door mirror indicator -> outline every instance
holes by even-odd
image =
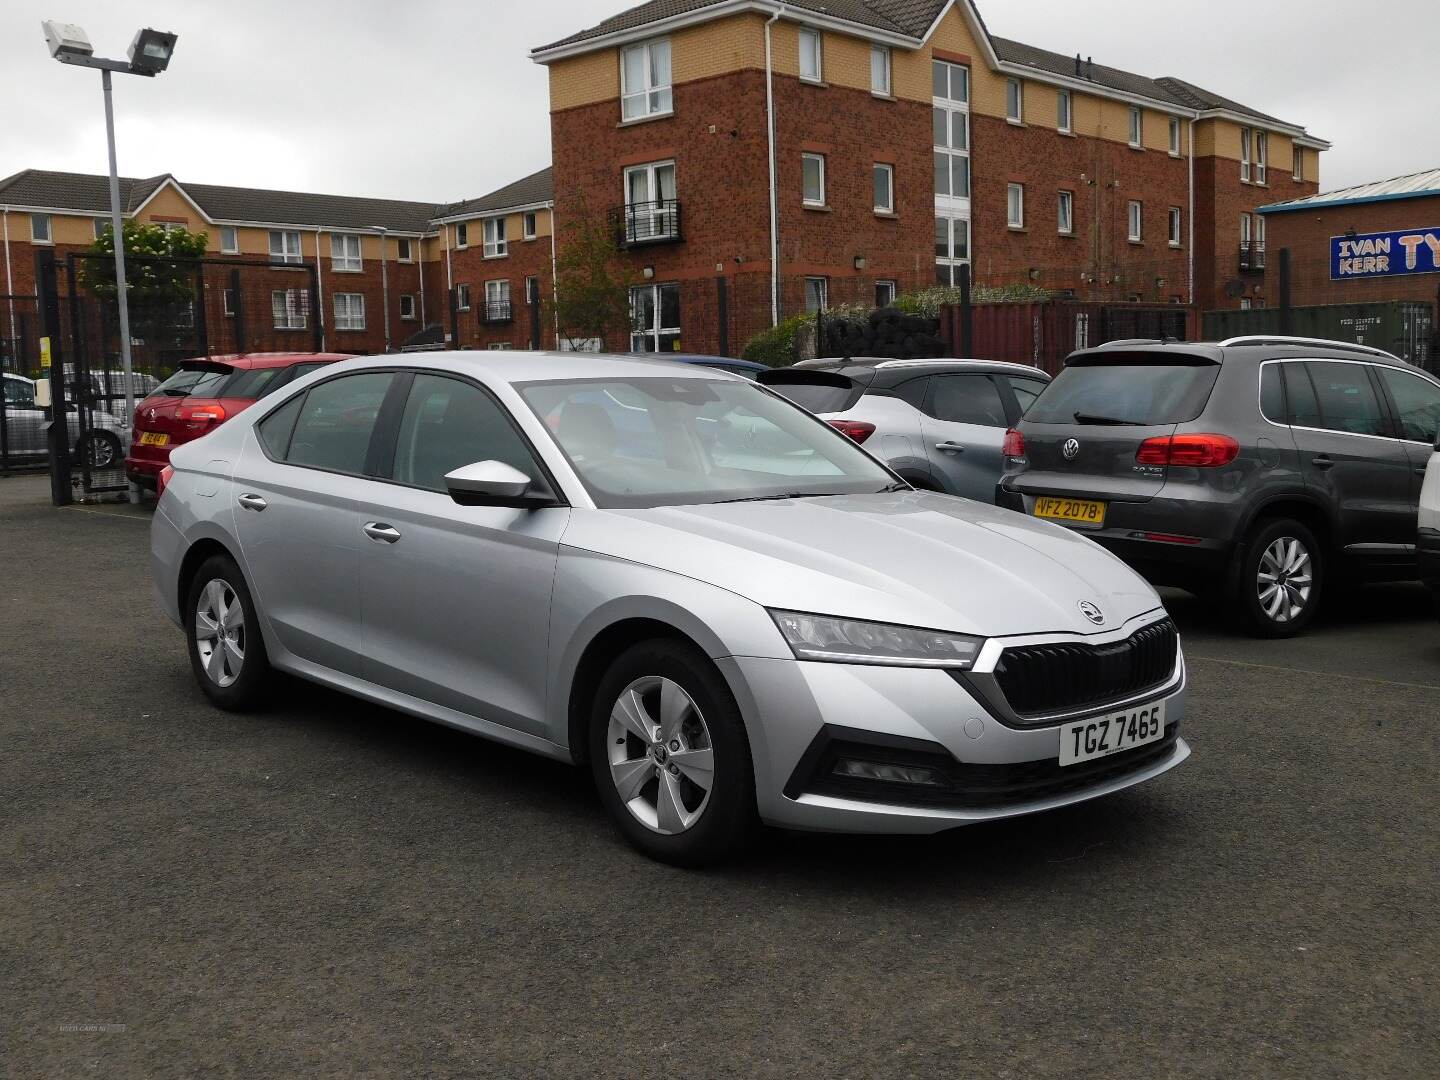
[[[444,476],[448,493],[457,504],[469,506],[493,506],[519,508],[537,508],[557,505],[556,501],[547,489],[532,490],[532,478],[512,466],[496,460],[487,460],[460,467]]]

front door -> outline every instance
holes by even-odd
[[[949,493],[993,503],[995,487],[1000,477],[1002,457],[1001,452],[1008,419],[1000,391],[990,374],[940,374],[930,377],[930,388],[921,423],[921,435],[932,472]]]
[[[544,721],[550,603],[560,539],[570,511],[565,507],[528,510],[458,505],[445,490],[444,474],[479,461],[500,460],[538,479],[542,474],[528,446],[501,405],[486,391],[464,378],[417,372],[406,398],[395,437],[390,483],[380,484],[359,525],[366,679],[470,716],[548,738]]]

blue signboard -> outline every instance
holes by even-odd
[[[1429,228],[1356,234],[1331,238],[1331,279],[1364,278],[1440,272],[1440,226]]]

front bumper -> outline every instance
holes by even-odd
[[[1074,718],[1111,712],[1108,707],[1094,708],[1046,726],[1017,727],[1004,722],[959,680],[940,670],[733,657],[721,662],[741,701],[742,712],[754,721],[749,725],[759,813],[767,823],[789,828],[860,833],[932,833],[966,824],[1033,813],[1105,795],[1161,775],[1189,757],[1189,747],[1177,734],[1185,709],[1184,657],[1178,653],[1173,679],[1144,700],[1166,702],[1166,736],[1161,744],[1144,745],[1098,760],[1099,765],[1058,766],[1060,728]],[[905,792],[890,800],[849,796],[829,786],[806,782],[817,754],[830,737],[857,738],[895,746],[925,746],[950,756],[955,775],[976,777],[975,797],[928,806]]]

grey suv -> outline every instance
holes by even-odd
[[[993,502],[1002,466],[1001,450],[1007,428],[1014,424],[1049,382],[1049,375],[1036,368],[1002,362],[940,359],[912,360],[854,358],[812,360],[760,374],[759,380],[839,429],[882,459],[914,487]]]
[[[1220,597],[1262,636],[1291,636],[1312,620],[1326,582],[1417,578],[1417,508],[1421,481],[1440,417],[1440,382],[1426,372],[1377,349],[1329,341],[1276,337],[1243,337],[1210,345],[1130,340],[1076,353],[1007,438],[1005,474],[996,500],[1002,505],[1080,529],[1157,582]]]

